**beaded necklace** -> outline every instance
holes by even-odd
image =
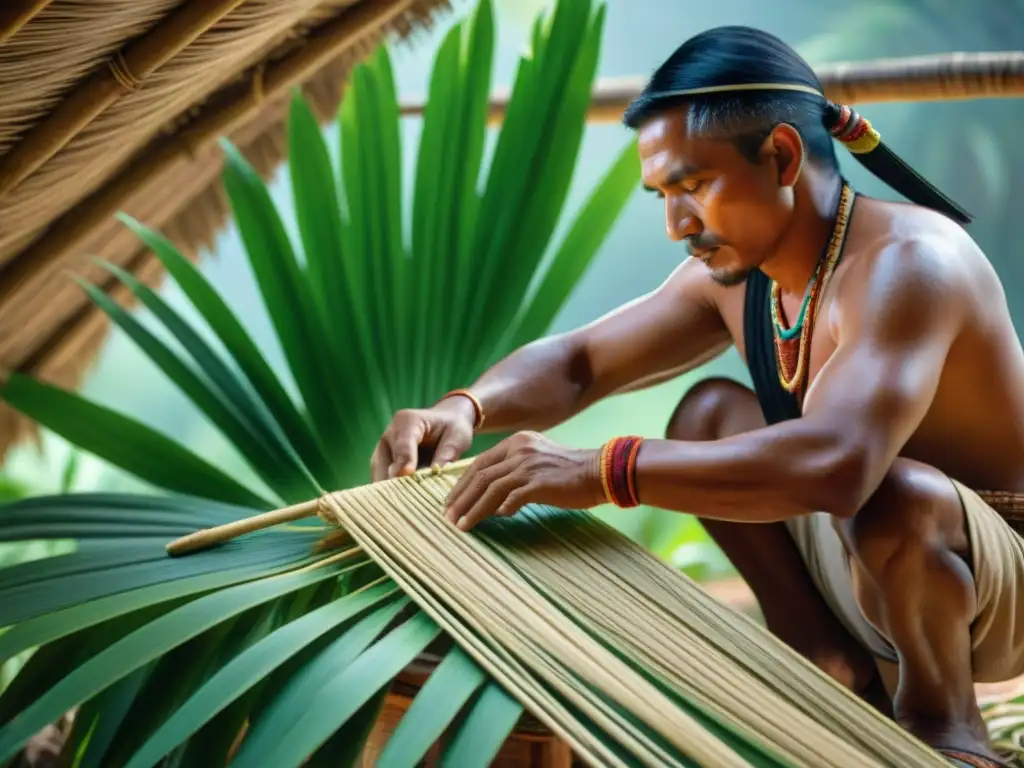
[[[773,280],[771,284],[770,304],[775,346],[777,369],[780,383],[786,391],[802,396],[809,372],[809,357],[811,337],[819,308],[819,300],[833,273],[842,255],[849,218],[852,208],[855,193],[844,182],[834,225],[828,244],[810,280],[795,323],[791,326],[786,325],[781,304],[781,287]]]

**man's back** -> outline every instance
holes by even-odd
[[[804,407],[814,407],[816,378],[833,357],[844,334],[857,334],[871,309],[881,303],[904,308],[909,323],[929,321],[916,308],[915,298],[928,281],[942,283],[950,295],[946,315],[955,315],[958,326],[931,403],[900,454],[932,465],[973,487],[1024,492],[1024,353],[1011,321],[1003,289],[989,261],[961,228],[938,213],[916,206],[861,197],[857,199],[842,260],[824,294],[811,342],[809,381]],[[724,287],[705,277],[706,290],[719,311],[742,357],[746,357],[743,329],[745,285]],[[784,297],[782,303],[786,317],[795,317],[800,306]],[[843,384],[852,390],[870,385],[866,380],[851,379]],[[913,375],[913,360],[907,358],[900,375]],[[691,268],[705,270],[696,261]]]

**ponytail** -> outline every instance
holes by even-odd
[[[825,128],[852,153],[856,160],[878,178],[910,201],[938,211],[964,225],[971,223],[973,217],[911,168],[882,141],[879,134],[864,117],[846,105],[839,105],[826,99],[823,120]]]

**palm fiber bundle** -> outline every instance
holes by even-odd
[[[443,519],[444,498],[467,463],[459,461],[443,471],[426,472],[322,496],[319,500],[282,511],[277,521],[316,514],[329,524],[338,526],[475,662],[590,766],[792,766],[848,768],[946,766],[935,752],[827,677],[754,622],[715,601],[694,582],[588,513],[532,506],[512,518],[488,520],[469,535],[461,533]],[[194,546],[225,538],[214,530],[188,536]],[[243,528],[264,527],[255,519]]]

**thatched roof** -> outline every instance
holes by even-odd
[[[326,121],[336,110],[345,78],[353,63],[393,32],[404,37],[428,22],[445,0],[8,0],[0,3],[0,370],[21,370],[62,386],[75,387],[103,342],[109,326],[65,273],[69,270],[113,289],[113,283],[88,260],[97,255],[120,265],[153,285],[159,278],[157,263],[112,215],[121,209],[165,234],[191,255],[211,242],[226,217],[226,203],[219,185],[221,135],[229,137],[264,175],[273,171],[285,156],[284,118],[291,89],[300,83],[318,117]],[[0,404],[0,459],[13,442],[29,433],[31,424]]]

